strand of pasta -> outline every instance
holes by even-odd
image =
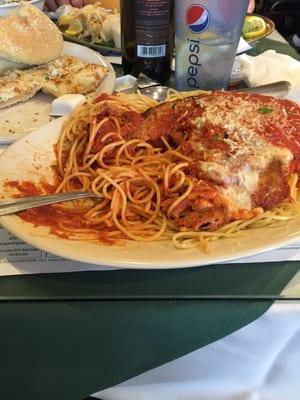
[[[289,220],[299,213],[299,204],[283,204],[252,219],[233,221],[214,232],[199,231],[176,232],[170,218],[177,206],[188,197],[194,188],[194,184],[184,171],[190,162],[191,158],[173,149],[164,138],[162,140],[167,149],[164,153],[149,144],[137,139],[126,141],[122,138],[120,123],[117,116],[102,114],[102,108],[109,106],[124,110],[132,109],[141,113],[158,103],[139,94],[121,95],[86,105],[77,109],[65,123],[57,145],[57,159],[58,169],[62,180],[56,191],[85,190],[92,190],[99,196],[99,200],[93,201],[82,207],[85,211],[84,215],[89,225],[87,228],[74,228],[63,221],[61,225],[61,230],[67,230],[72,237],[84,238],[88,237],[97,239],[97,230],[109,228],[107,232],[108,237],[118,239],[127,238],[138,241],[148,241],[164,239],[171,239],[175,247],[183,249],[199,246],[208,252],[208,243],[219,239],[239,237],[247,229],[270,226]],[[99,131],[109,121],[114,126],[113,130],[103,135],[100,141],[102,146],[99,151],[94,151],[94,143]],[[206,93],[199,91],[192,93],[180,93],[170,90],[166,100],[171,101],[193,95]],[[297,174],[292,174],[290,178],[291,198],[297,200]],[[161,209],[162,193],[168,198],[168,193],[172,195],[165,216]],[[75,204],[81,210],[80,204],[85,204],[80,202]]]
[[[146,172],[142,169],[140,163],[143,167],[147,167],[147,163],[145,159],[149,153],[153,160],[150,161],[150,164],[156,161],[160,166],[162,159],[160,155],[157,161],[153,155],[153,148],[149,145],[136,140],[134,141],[124,144],[124,141],[117,142],[104,146],[100,152],[91,158],[93,161],[100,160],[100,167],[104,168],[110,168],[110,166],[101,164],[101,159],[103,159],[103,153],[107,152],[119,146],[117,153],[118,155],[116,164],[119,165],[121,164],[120,156],[126,147],[127,147],[131,144],[137,144],[149,152],[145,155],[140,156],[138,165],[135,166],[140,175],[152,186],[152,192],[148,193],[148,199],[140,189],[140,193],[144,196],[140,202],[143,203],[148,203],[147,212],[151,208],[149,200],[155,196],[156,198],[156,205],[154,211],[143,224],[135,224],[134,230],[143,228],[145,232],[145,224],[149,224],[156,219],[160,210],[160,190],[156,183],[148,176]],[[111,202],[111,212],[106,211],[105,217],[96,218],[97,222],[102,222],[105,218],[112,217],[116,226],[127,236],[135,239],[136,240],[152,240],[162,235],[166,227],[166,218],[162,217],[162,224],[160,229],[152,235],[150,237],[144,238],[132,234],[124,225],[129,226],[130,224],[126,219],[126,208],[127,196],[131,202],[135,199],[125,194],[121,186],[115,183],[117,178],[112,179],[102,173],[101,172],[101,168],[97,168],[97,176],[93,181],[91,185],[92,190],[99,195],[103,194],[108,196],[107,188],[102,188],[101,194],[98,189],[99,185],[98,182],[103,180],[108,180],[110,184],[114,186],[120,192],[122,207],[121,218],[123,225],[118,222],[118,206],[115,204],[120,205],[120,196],[112,195]],[[75,172],[71,175],[67,175],[71,169],[70,166],[75,164],[73,160],[75,152],[72,150],[66,163],[68,167],[65,171],[64,179],[60,186],[59,191],[71,180],[83,176],[89,176],[86,174]],[[178,166],[174,165],[172,174],[180,168],[186,166],[186,162]],[[88,212],[85,216],[90,217],[93,212]],[[170,161],[168,160],[163,163],[169,165]],[[173,157],[177,153],[171,153]],[[134,157],[130,157],[131,159],[135,161]],[[87,159],[87,151],[85,155]],[[78,168],[83,170],[83,167]],[[91,164],[89,160],[89,167]],[[95,211],[95,208],[91,210]]]

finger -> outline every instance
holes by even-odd
[[[255,7],[255,0],[250,0],[248,4],[248,8],[247,12],[250,13],[252,13],[254,11]]]
[[[83,5],[83,0],[71,0],[71,5],[74,7],[81,8]]]
[[[56,0],[56,1],[59,6],[70,4],[70,1],[68,0]]]
[[[54,11],[58,8],[58,5],[55,0],[46,0],[45,5],[49,10]]]

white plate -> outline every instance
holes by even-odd
[[[35,227],[31,224],[23,221],[18,217],[13,215],[0,218],[0,223],[13,234],[28,243],[42,250],[67,258],[78,261],[101,265],[118,267],[143,269],[148,268],[174,268],[205,265],[218,262],[222,262],[252,255],[279,247],[295,240],[300,234],[300,217],[289,222],[283,227],[246,231],[244,237],[238,239],[218,241],[210,246],[210,255],[203,254],[199,249],[185,250],[175,250],[170,242],[137,243],[130,240],[122,246],[108,246],[87,242],[81,242],[62,239],[50,234],[48,229],[44,227]],[[5,152],[0,155],[0,191],[5,199],[11,196],[4,184],[5,180],[29,180],[35,183],[46,176],[51,183],[52,172],[50,166],[55,159],[53,148],[57,140],[64,118],[60,118],[47,124],[11,145]]]
[[[54,99],[54,96],[39,93],[28,101],[23,103],[20,103],[6,109],[0,110],[0,144],[7,144],[13,142],[25,134],[29,133],[41,126],[47,123],[52,119],[49,115],[51,108],[51,103]],[[110,94],[114,90],[115,80],[115,73],[110,63],[100,54],[88,48],[74,43],[64,42],[63,54],[80,58],[84,61],[104,66],[108,68],[109,72],[103,80],[100,86],[99,91],[102,93],[106,92]]]

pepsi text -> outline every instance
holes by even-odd
[[[199,59],[200,49],[200,40],[194,39],[189,39],[188,37],[187,41],[189,42],[189,63],[187,72],[187,83],[189,87],[195,89],[199,89],[198,80],[197,78],[199,73],[199,68],[203,64],[201,64]]]

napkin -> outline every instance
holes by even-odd
[[[299,318],[300,310],[300,303],[275,303],[267,313],[248,325],[224,338],[168,363],[141,374],[116,386],[94,394],[92,398],[104,400],[208,400],[280,400],[284,399],[293,400],[299,400],[300,387],[299,374],[300,322]]]
[[[240,37],[239,43],[236,52],[237,56],[238,55],[243,53],[251,49],[253,47],[242,37]]]
[[[300,86],[300,62],[287,55],[278,53],[273,50],[269,50],[257,56],[251,56],[244,54],[238,57],[238,62],[240,62],[240,68],[243,73],[245,80],[249,82],[249,86],[256,86],[284,80],[289,81],[293,87]]]

